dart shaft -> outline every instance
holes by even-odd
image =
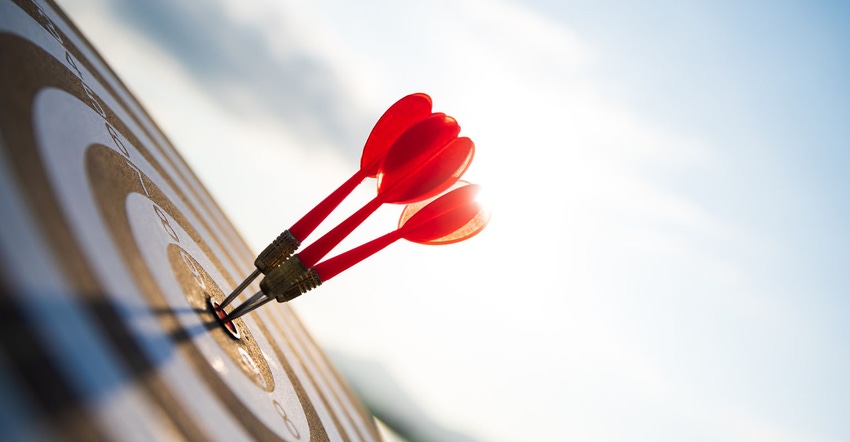
[[[398,229],[361,245],[341,254],[317,264],[314,268],[317,274],[323,281],[327,281],[338,274],[388,246],[402,237],[403,229]]]
[[[380,194],[338,225],[301,252],[299,256],[306,269],[312,267],[346,237],[370,215],[378,209],[384,201]]]
[[[308,235],[314,231],[317,227],[341,202],[349,194],[368,176],[368,171],[363,168],[361,168],[339,187],[318,204],[293,225],[289,230],[294,236],[300,240],[304,240]]]

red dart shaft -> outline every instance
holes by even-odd
[[[306,214],[288,230],[298,241],[303,241],[309,234],[313,232],[322,221],[341,203],[344,198],[352,192],[354,188],[364,180],[368,175],[366,168],[361,168],[350,178]]]
[[[389,245],[403,237],[402,229],[398,229],[368,242],[316,265],[314,269],[323,283],[345,270],[383,249]]]
[[[368,203],[341,223],[298,254],[299,260],[308,268],[312,267],[323,257],[328,253],[359,225],[383,204],[383,198],[379,195]]]

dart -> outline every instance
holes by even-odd
[[[441,113],[435,113],[410,127],[393,143],[385,158],[382,172],[378,177],[378,195],[360,209],[301,252],[289,259],[298,261],[294,268],[310,268],[329,252],[380,206],[385,203],[403,204],[424,200],[438,195],[455,184],[470,165],[474,152],[474,144],[468,137],[457,138],[460,129],[455,120]],[[244,310],[247,302],[237,310]],[[261,291],[250,299],[257,298]]]
[[[425,204],[408,205],[402,214],[398,229],[309,268],[296,258],[290,259],[269,273],[261,283],[261,291],[256,294],[226,317],[225,321],[232,321],[275,299],[279,302],[286,302],[316,287],[402,238],[415,243],[434,245],[449,244],[465,240],[479,233],[489,223],[490,213],[475,199],[480,190],[480,186],[466,183]]]
[[[223,302],[220,308],[224,308],[230,303],[254,280],[261,274],[264,274],[284,261],[296,251],[300,245],[337,206],[366,178],[375,178],[380,172],[384,158],[396,139],[407,129],[419,121],[431,115],[432,103],[428,95],[421,93],[415,93],[402,98],[387,109],[374,126],[363,148],[359,170],[288,229],[284,231],[257,256],[254,263],[256,269],[243,280]]]
[[[380,206],[385,203],[404,204],[423,200],[438,195],[456,183],[470,165],[474,152],[474,145],[468,137],[456,138],[459,128],[455,120],[442,114],[435,114],[416,124],[406,131],[396,142],[401,145],[415,146],[419,143],[431,146],[441,146],[436,148],[397,149],[393,147],[388,153],[383,166],[383,171],[378,180],[378,195],[352,215],[297,255],[303,264],[310,267],[319,261]]]

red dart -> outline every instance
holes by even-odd
[[[489,223],[490,213],[474,200],[480,189],[479,185],[465,184],[437,198],[422,207],[414,208],[415,213],[402,220],[398,229],[325,261],[308,270],[301,263],[297,256],[287,261],[270,272],[262,282],[260,291],[225,318],[226,321],[231,321],[275,299],[281,302],[288,301],[312,289],[398,240],[403,238],[413,242],[425,244],[445,244],[461,241],[479,233]],[[441,241],[449,237],[451,241]]]
[[[474,200],[480,189],[480,185],[470,184],[455,189],[432,201],[414,213],[407,220],[402,219],[398,229],[321,263],[315,266],[315,272],[322,282],[326,281],[398,240],[403,238],[410,241],[423,244],[449,244],[465,240],[479,233],[489,223],[490,213]]]
[[[360,183],[367,177],[376,177],[380,171],[385,156],[395,140],[411,126],[431,115],[432,103],[428,94],[416,93],[404,97],[392,105],[379,119],[373,128],[364,146],[359,170],[288,229],[283,232],[259,254],[254,263],[256,268],[220,305],[221,310],[234,300],[260,273],[264,274],[288,258],[317,227],[341,202]]]
[[[455,183],[470,165],[474,152],[474,145],[470,139],[465,137],[457,138],[460,129],[456,121],[452,118],[440,113],[435,113],[410,127],[396,140],[387,153],[381,171],[378,175],[378,195],[352,215],[297,255],[304,266],[310,268],[319,261],[381,205],[385,203],[402,204],[426,199],[441,193]]]

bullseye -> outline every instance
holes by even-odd
[[[217,320],[223,327],[227,331],[229,335],[235,339],[242,339],[239,332],[232,320],[226,320],[227,313],[221,308],[219,303],[215,301],[211,298],[208,298],[208,303],[211,309]]]

